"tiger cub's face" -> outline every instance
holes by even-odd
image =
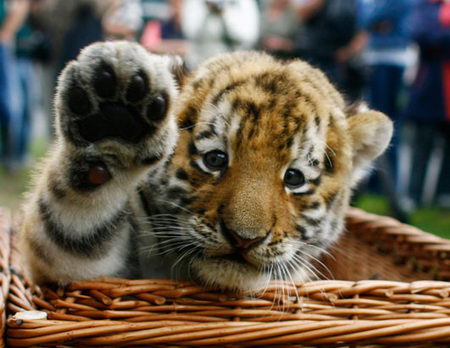
[[[341,97],[321,73],[303,62],[280,63],[266,55],[255,53],[235,53],[210,60],[201,67],[182,92],[179,104],[180,139],[169,167],[165,204],[172,217],[173,229],[164,236],[166,243],[181,261],[188,264],[193,275],[204,283],[228,289],[246,290],[262,288],[271,279],[302,281],[314,275],[313,261],[336,239],[341,231],[351,188],[358,179],[363,168],[384,150],[390,139],[392,131],[391,123],[384,115],[371,111],[347,115]]]

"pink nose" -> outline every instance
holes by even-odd
[[[233,246],[239,249],[248,249],[254,246],[265,239],[267,235],[260,237],[249,239],[244,238],[239,235],[234,231],[230,229],[229,230],[223,222],[221,225],[223,233],[226,236]]]

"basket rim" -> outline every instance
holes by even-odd
[[[406,282],[387,280],[321,280],[304,283],[290,283],[274,281],[264,294],[251,299],[240,294],[216,292],[191,282],[183,282],[166,279],[145,279],[133,280],[110,278],[73,282],[63,289],[41,288],[28,284],[19,271],[20,267],[14,267],[18,272],[12,272],[7,306],[12,315],[7,320],[7,344],[13,347],[40,344],[66,344],[87,346],[122,345],[216,345],[239,343],[239,347],[294,343],[314,345],[333,344],[337,341],[350,344],[397,344],[429,342],[450,343],[450,281],[421,280]],[[394,239],[420,250],[435,253],[447,252],[450,241],[429,234],[409,225],[401,224],[394,219],[371,214],[352,208],[346,218],[349,228],[358,231],[376,231],[381,227],[389,240]],[[27,319],[15,314],[36,309],[47,314],[47,319]],[[17,262],[18,253],[12,234],[11,265]],[[282,283],[285,293],[278,292]]]

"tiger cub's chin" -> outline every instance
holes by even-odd
[[[255,292],[262,291],[268,284],[271,279],[269,274],[263,272],[252,265],[243,263],[239,261],[231,261],[226,259],[214,258],[206,258],[204,259],[198,259],[192,262],[192,271],[196,278],[202,283],[215,288],[219,288],[223,290],[227,290],[243,292]]]
[[[250,264],[239,261],[233,261],[228,259],[212,258],[198,259],[192,262],[192,271],[196,279],[205,285],[224,290],[247,293],[260,293],[266,290],[271,280],[283,280],[289,282],[302,282],[314,280],[315,278],[311,273],[301,268],[289,270],[289,277],[287,274],[275,276],[269,269],[269,267],[260,269]]]

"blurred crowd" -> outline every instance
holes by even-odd
[[[263,50],[282,59],[301,58],[322,69],[345,96],[349,103],[364,100],[372,107],[385,113],[395,121],[395,134],[390,151],[377,163],[375,172],[364,185],[367,190],[386,194],[397,217],[404,218],[406,211],[414,206],[436,204],[450,207],[450,0],[443,0],[0,0],[0,163],[9,173],[18,170],[28,162],[34,114],[40,109],[51,121],[52,109],[51,102],[57,77],[63,66],[77,55],[81,48],[95,41],[120,39],[138,41],[150,51],[161,54],[175,54],[183,57],[187,68],[194,69],[200,62],[219,53],[253,49]]]

